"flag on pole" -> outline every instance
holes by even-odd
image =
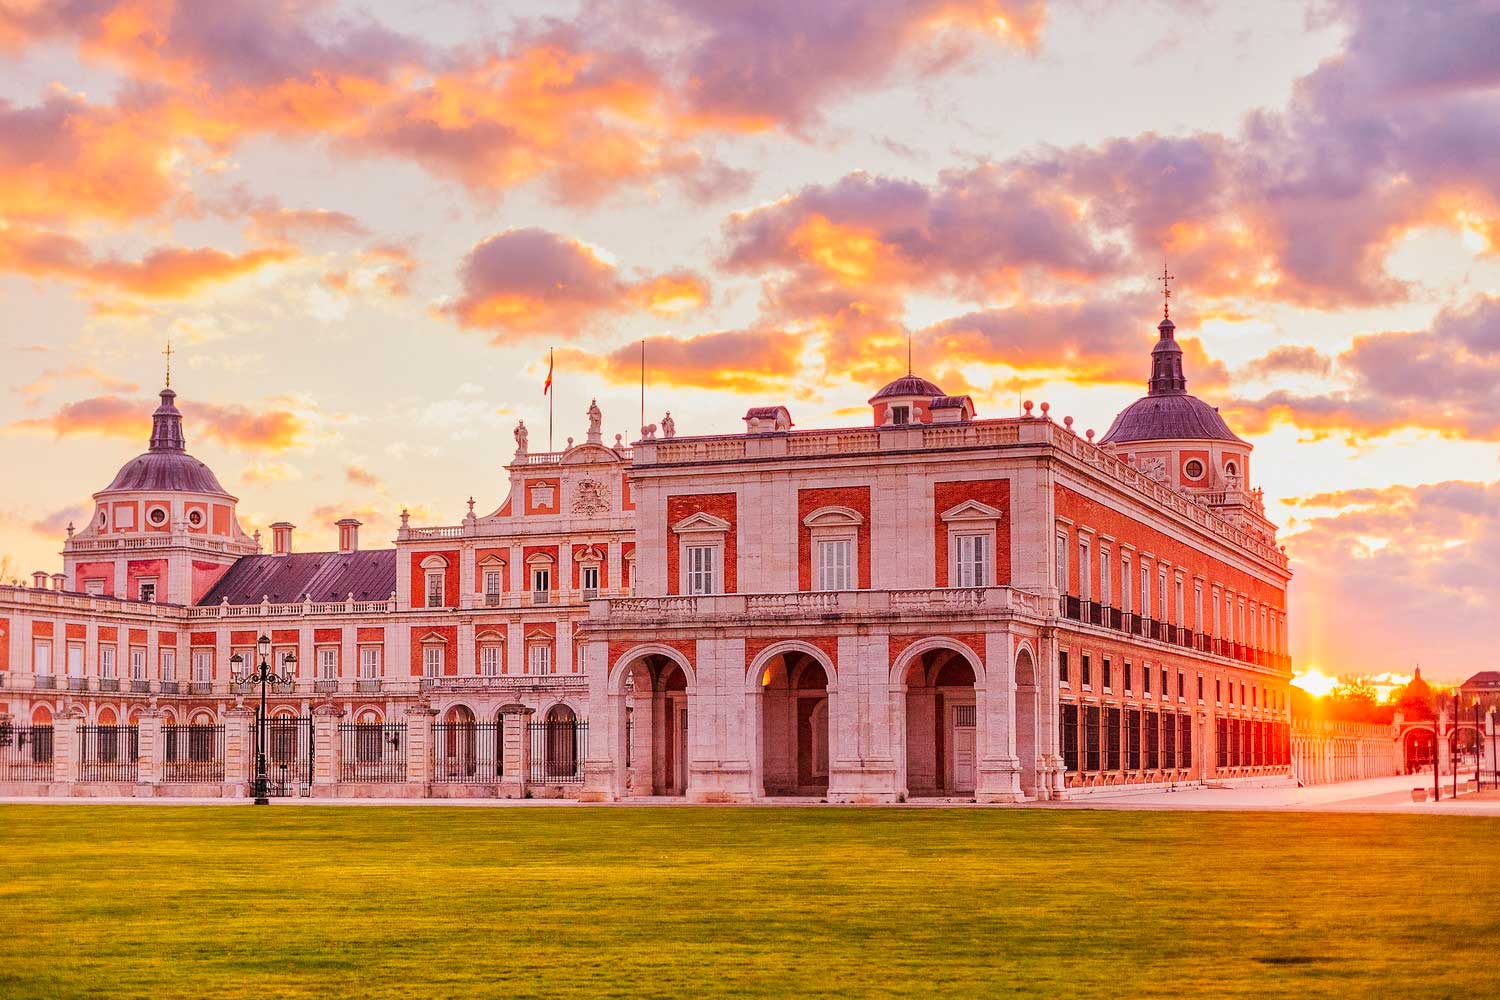
[[[549,394],[553,379],[553,354],[551,349],[549,349],[549,367],[543,390],[545,396]]]

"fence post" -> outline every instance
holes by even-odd
[[[501,749],[503,765],[503,775],[498,785],[498,796],[506,798],[526,798],[529,772],[531,739],[530,724],[534,711],[525,705],[512,703],[502,706],[499,711],[503,730],[503,741]]]
[[[406,775],[408,784],[424,786],[430,781],[431,767],[432,725],[438,712],[429,705],[419,704],[408,707],[405,715],[407,752]]]
[[[80,728],[85,717],[82,708],[74,708],[66,711],[54,720],[54,781],[63,787],[63,794],[70,794],[72,785],[77,784],[82,753]]]
[[[227,710],[225,719],[224,772],[224,794],[228,797],[242,798],[246,796],[249,782],[254,772],[255,740],[253,722],[254,710],[244,705],[237,705]]]
[[[137,785],[135,793],[137,797],[149,797],[156,794],[162,771],[161,765],[164,746],[161,711],[155,707],[149,707],[140,714],[138,722],[138,740],[139,756],[137,764]]]
[[[334,787],[338,784],[340,763],[339,734],[340,711],[335,705],[324,703],[313,708],[313,750],[314,758],[313,781],[313,795],[329,795],[336,794]]]

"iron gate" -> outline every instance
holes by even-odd
[[[529,782],[536,784],[574,784],[583,782],[583,763],[587,754],[588,721],[573,719],[556,719],[530,723],[531,752]]]
[[[267,792],[269,796],[284,797],[310,795],[313,782],[314,754],[313,718],[309,717],[277,716],[266,720],[266,746]],[[250,773],[254,776],[254,762],[252,758]]]

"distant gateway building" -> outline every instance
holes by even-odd
[[[708,802],[806,794],[846,802],[948,797],[993,802],[1054,798],[1126,785],[1276,778],[1289,773],[1288,565],[1250,477],[1251,446],[1232,433],[1215,409],[1188,393],[1172,321],[1162,321],[1147,394],[1124,410],[1096,443],[1041,413],[979,420],[972,401],[908,373],[873,395],[868,426],[798,431],[784,406],[751,409],[743,433],[676,437],[669,418],[631,445],[603,442],[597,406],[584,441],[559,452],[532,453],[519,426],[508,495],[494,511],[445,527],[400,526],[393,549],[360,549],[357,520],[340,520],[338,552],[296,552],[291,524],[274,523],[269,553],[238,526],[235,498],[187,450],[170,387],[154,415],[150,447],[94,496],[93,521],[65,541],[63,573],[0,589],[0,781],[9,792],[243,795],[254,757],[253,692],[232,682],[234,656],[249,664],[263,635],[278,666],[294,656],[295,682],[271,696],[269,750],[275,791],[321,795],[681,795]]]

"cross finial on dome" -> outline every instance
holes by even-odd
[[[165,349],[162,353],[164,354],[166,359],[165,378],[165,387],[170,389],[171,371],[171,356],[173,352],[171,345],[170,334],[168,334]]]
[[[1169,309],[1171,296],[1170,281],[1175,280],[1175,276],[1169,274],[1165,263],[1162,274],[1157,280],[1162,283],[1164,300],[1163,305],[1163,315],[1164,319],[1170,319],[1170,314]]]

